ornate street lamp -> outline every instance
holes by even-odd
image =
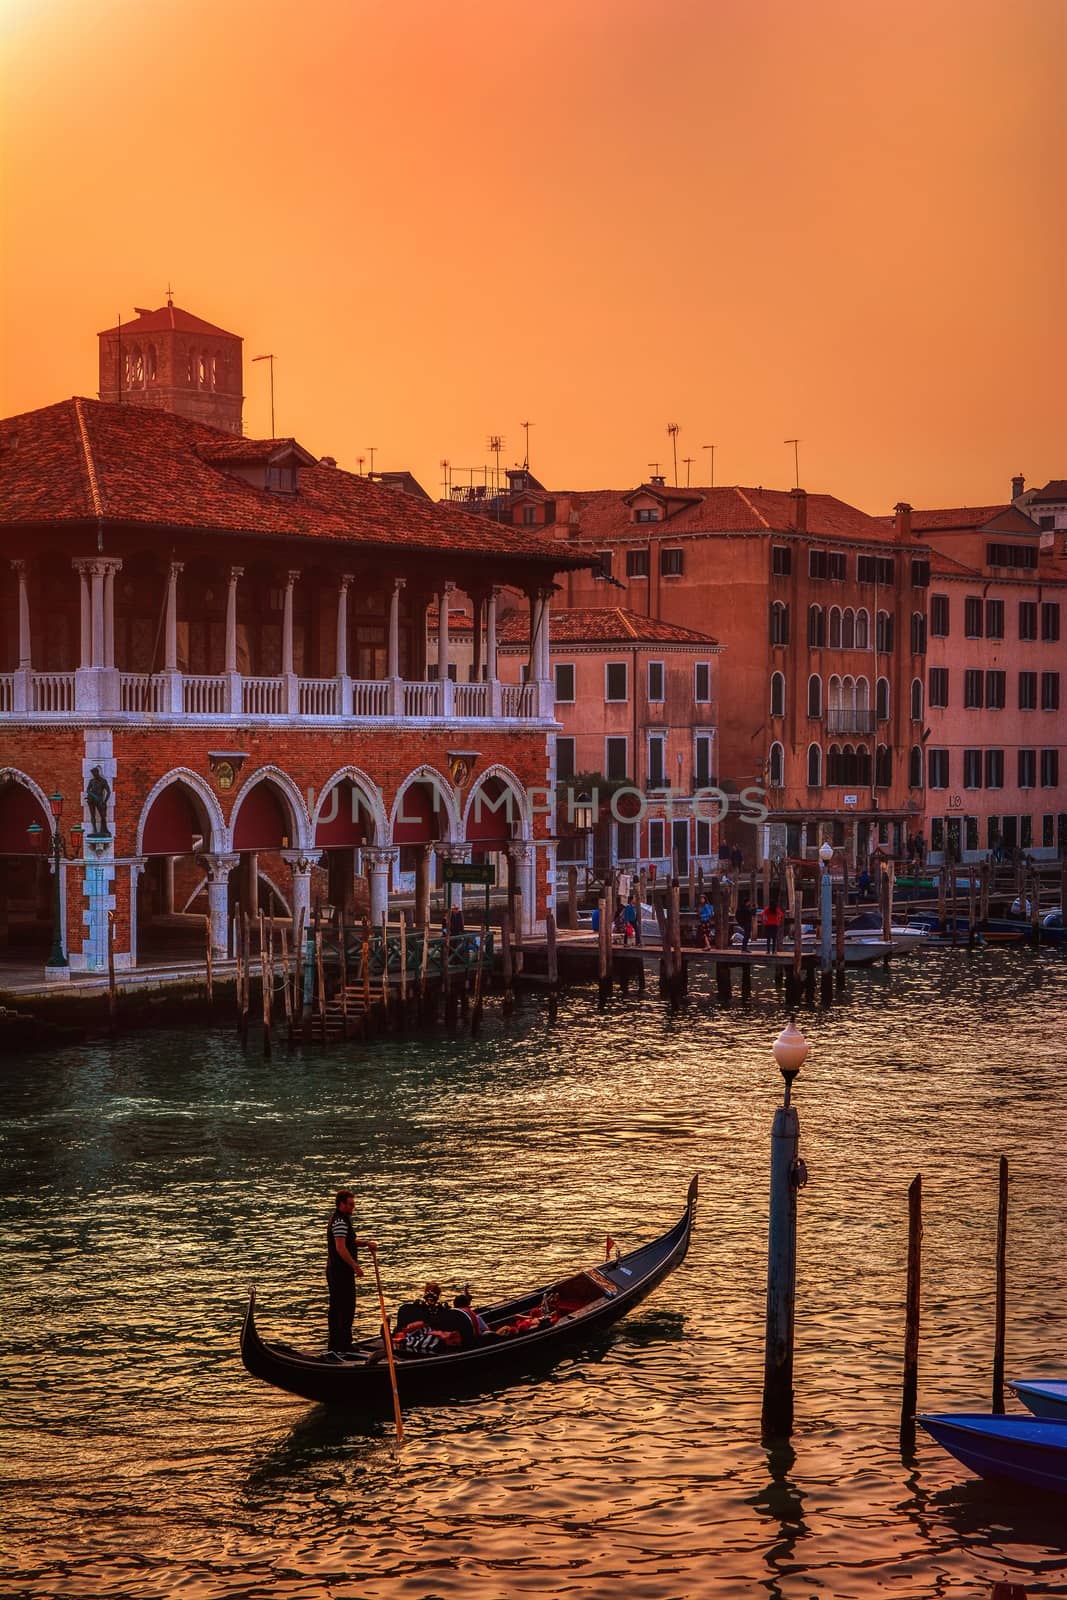
[[[792,1083],[798,1075],[810,1051],[810,1045],[803,1033],[796,1027],[795,1015],[791,1015],[789,1022],[772,1046],[772,1052],[785,1081],[784,1106],[789,1108]]]
[[[52,946],[45,966],[50,969],[67,969],[68,962],[63,950],[60,866],[66,852],[63,837],[59,826],[63,808],[63,795],[57,791],[48,796],[53,820],[52,836],[49,851],[53,862]],[[39,823],[33,822],[26,828],[34,845],[44,831]],[[71,827],[71,835],[80,834],[84,829],[78,824]]]

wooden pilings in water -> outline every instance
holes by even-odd
[[[1008,1198],[1008,1162],[1005,1155],[999,1157],[998,1186],[998,1201],[995,1264],[995,1316],[992,1397],[992,1411],[996,1414],[1003,1414],[1005,1410],[1004,1386],[1006,1313],[1006,1253]]]
[[[905,1320],[904,1369],[900,1427],[900,1446],[902,1455],[909,1456],[915,1453],[921,1289],[922,1197],[922,1175],[916,1175],[908,1189],[908,1239]]]

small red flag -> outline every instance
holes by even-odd
[[[611,1236],[607,1236],[605,1246],[605,1260],[609,1260],[613,1249],[615,1248],[615,1241]]]

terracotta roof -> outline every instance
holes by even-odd
[[[1033,492],[1031,503],[1061,502],[1067,500],[1067,479],[1063,480],[1050,480],[1044,487]]]
[[[1011,503],[991,506],[944,508],[912,511],[912,528],[916,532],[980,530],[999,518],[1011,514],[1013,519],[1023,518],[1025,523],[1031,521]],[[1036,534],[1038,530],[1035,525],[1032,530]]]
[[[575,493],[570,499],[570,508],[580,512],[579,531],[584,542],[598,543],[613,539],[658,537],[684,533],[773,532],[785,535],[794,534],[795,497],[787,491],[731,486],[665,492],[688,497],[685,505],[658,524],[634,523],[627,503],[634,490],[601,490]],[[893,523],[876,518],[828,494],[807,494],[807,537],[894,542]]]
[[[74,398],[0,422],[0,525],[83,523],[87,520],[269,537],[313,538],[381,548],[390,546],[531,561],[557,569],[590,565],[590,558],[522,530],[396,492],[369,479],[317,463],[301,467],[297,494],[276,493],[252,485],[216,463],[233,451],[289,449],[289,441],[239,441],[224,432],[164,410]]]
[[[719,649],[717,641],[707,635],[620,607],[600,608],[553,608],[550,614],[550,637],[552,645],[573,643],[606,644],[628,643],[689,644],[705,649]],[[499,622],[497,634],[499,644],[526,644],[529,636],[529,622],[521,613],[513,613]]]
[[[310,466],[316,460],[292,438],[268,439],[261,440],[229,436],[198,444],[196,450],[201,459],[213,463],[268,463],[294,454]]]
[[[982,580],[984,575],[976,568],[966,565],[936,550],[932,550],[928,557],[931,574],[939,574],[947,576],[965,577]]]
[[[135,307],[135,319],[101,331],[101,336],[112,333],[133,334],[146,334],[170,330],[221,336],[232,339],[240,337],[216,326],[172,304],[168,304],[155,310]]]

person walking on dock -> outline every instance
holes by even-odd
[[[776,903],[767,907],[763,914],[763,926],[766,939],[766,953],[770,955],[777,952],[779,940],[785,917],[781,906]],[[799,926],[795,931],[795,937],[800,938]]]
[[[741,934],[741,952],[748,952],[753,923],[753,910],[749,897],[748,891],[741,890],[739,895],[735,918]]]
[[[357,1258],[358,1247],[374,1252],[377,1242],[368,1238],[357,1238],[352,1219],[355,1203],[354,1192],[348,1189],[341,1189],[336,1193],[335,1206],[327,1227],[327,1261],[326,1274],[329,1293],[329,1335],[328,1350],[341,1356],[352,1349],[352,1332],[355,1310],[355,1279],[364,1275]]]

